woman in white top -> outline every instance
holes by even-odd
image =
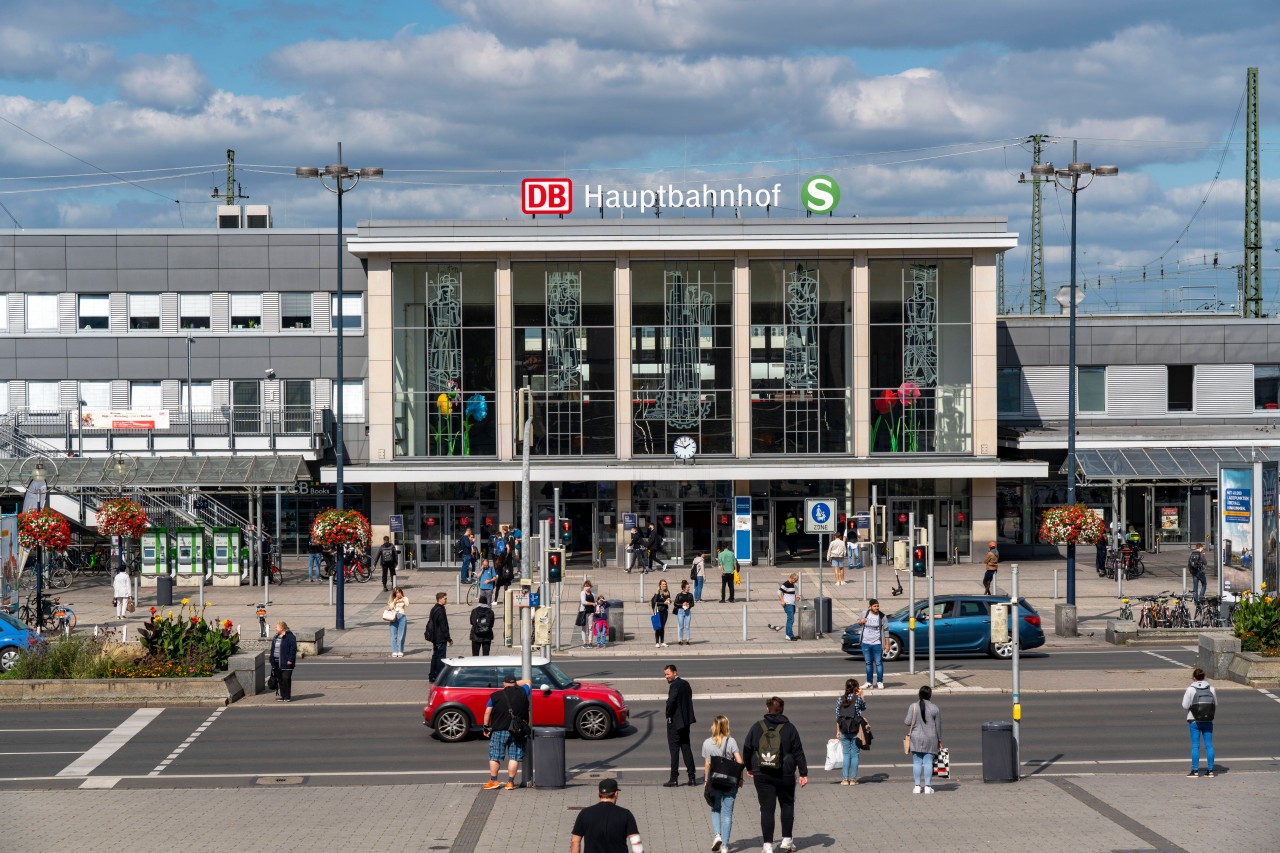
[[[1187,776],[1192,779],[1198,776],[1200,742],[1203,738],[1206,754],[1206,778],[1214,778],[1213,718],[1216,711],[1216,690],[1207,682],[1205,672],[1200,667],[1193,670],[1193,682],[1186,688],[1181,707],[1186,710],[1191,742],[1191,769]]]
[[[127,607],[129,599],[132,595],[130,578],[124,566],[120,566],[112,582],[113,594],[117,618],[125,618],[127,614]]]
[[[577,623],[580,628],[583,646],[590,644],[594,628],[594,622],[595,598],[591,581],[589,579],[584,581],[580,594],[580,609],[577,618]]]
[[[834,571],[836,585],[845,585],[845,569],[847,554],[847,545],[843,535],[835,535],[832,539],[827,550],[827,558]]]
[[[395,617],[389,624],[389,628],[391,643],[391,654],[392,658],[404,657],[404,647],[407,630],[407,600],[401,588],[397,586],[392,589],[386,608],[396,613]]]
[[[740,773],[736,787],[722,788],[711,785],[711,759],[716,756],[731,758],[742,766],[743,760],[739,746],[730,733],[730,723],[725,715],[717,715],[711,725],[711,737],[705,740],[701,750],[704,761],[704,775],[707,799],[711,807],[711,823],[714,836],[711,850],[715,851],[728,850],[730,841],[733,811],[737,793],[743,782]]]

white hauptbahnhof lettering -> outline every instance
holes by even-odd
[[[585,196],[584,200],[586,208],[625,209],[635,209],[642,212],[657,208],[661,209],[684,207],[719,207],[723,208],[779,206],[782,185],[776,182],[772,189],[753,189],[739,184],[736,189],[716,189],[704,184],[699,188],[684,190],[668,185],[652,190],[621,190],[605,189],[603,185],[584,185]]]

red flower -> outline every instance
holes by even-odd
[[[874,402],[877,411],[882,415],[888,414],[892,408],[898,401],[898,395],[893,389],[885,389]]]

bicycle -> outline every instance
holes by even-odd
[[[45,566],[43,570],[43,586],[54,589],[64,589],[70,586],[73,577],[69,570],[60,566]],[[23,570],[19,577],[19,587],[24,590],[34,588],[37,568],[33,566]]]
[[[347,581],[354,580],[360,583],[368,582],[372,576],[372,571],[367,557],[349,548],[344,553],[343,565],[344,569],[343,578]],[[321,575],[323,579],[329,579],[334,575],[336,566],[336,556],[327,550],[322,557]]]
[[[41,604],[39,624],[36,624],[36,597],[33,592],[19,609],[19,619],[25,624],[33,627],[37,630],[55,630],[57,625],[54,615],[54,603],[51,596],[43,593],[40,597]]]
[[[53,612],[53,630],[61,632],[69,632],[75,628],[78,620],[71,605],[60,603],[60,598],[54,598],[53,603],[54,607]]]

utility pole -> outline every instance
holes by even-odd
[[[1031,235],[1030,246],[1030,301],[1029,314],[1044,314],[1046,305],[1044,270],[1042,222],[1042,186],[1047,180],[1038,176],[1026,177],[1025,172],[1018,182],[1030,184],[1032,189]],[[1036,134],[1027,138],[1033,147],[1033,166],[1041,163],[1042,147],[1045,136],[1041,134]]]
[[[1258,67],[1249,67],[1247,73],[1247,118],[1246,141],[1244,251],[1244,264],[1241,307],[1241,316],[1254,318],[1262,316],[1261,257],[1260,176],[1258,99]]]
[[[213,199],[224,198],[224,204],[228,206],[234,205],[237,199],[249,199],[248,195],[244,194],[241,187],[235,182],[235,151],[228,148],[226,152],[227,158],[225,191],[215,186],[211,195]]]
[[[1006,313],[1007,308],[1005,294],[1005,260],[1004,253],[997,254],[998,300],[998,315],[1002,315]]]

